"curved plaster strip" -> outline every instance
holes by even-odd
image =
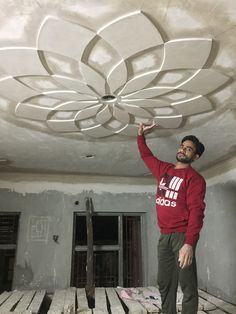
[[[29,87],[30,88],[37,90],[38,92],[51,91],[62,88],[62,86],[54,80],[53,79],[51,76],[38,76],[33,75],[35,76],[18,76],[16,79],[23,84]]]
[[[79,111],[86,108],[91,107],[93,105],[97,105],[98,103],[98,101],[96,100],[94,101],[69,101],[56,106],[52,109],[59,111]]]
[[[132,136],[137,136],[138,130],[138,126],[136,125],[128,125],[120,131],[116,133],[123,135],[130,136],[134,137]]]
[[[126,104],[135,105],[139,107],[146,108],[155,108],[166,107],[170,105],[170,103],[162,99],[130,99],[126,98],[125,101]]]
[[[59,132],[78,132],[78,128],[75,123],[75,120],[73,119],[70,119],[66,120],[48,120],[47,123],[48,127],[54,131]]]
[[[161,127],[168,128],[178,128],[180,125],[182,121],[182,115],[178,115],[176,116],[159,116],[154,118],[154,122],[161,126]]]
[[[51,108],[47,108],[34,105],[27,103],[18,103],[15,109],[15,114],[20,117],[31,119],[35,120],[46,121],[49,113],[51,112]]]
[[[212,110],[212,105],[208,99],[202,96],[199,96],[194,98],[186,100],[187,101],[175,102],[170,105],[172,106],[178,110],[178,112],[182,114],[183,116],[192,115],[208,111]]]
[[[126,65],[123,59],[121,62],[114,67],[108,75],[107,77],[107,81],[110,91],[111,94],[115,93],[116,91],[126,83],[128,75]]]
[[[98,110],[104,105],[102,104],[97,104],[99,105],[95,105],[89,108],[84,108],[86,109],[81,110],[76,114],[75,119],[76,120],[83,120],[91,117],[97,114]]]
[[[217,71],[210,69],[201,69],[198,73],[191,78],[191,80],[187,80],[187,82],[185,82],[177,86],[176,88],[186,91],[193,92],[196,94],[205,95],[213,91],[225,83],[230,79],[226,76]]]
[[[11,77],[6,77],[0,80],[0,92],[1,96],[16,102],[17,104],[19,101],[23,101],[24,99],[32,97],[38,95],[38,92],[34,90],[27,87],[18,81]]]
[[[164,56],[164,60],[163,64],[161,68],[162,71],[166,70],[175,69],[198,69],[202,68],[205,64],[210,54],[212,45],[212,39],[206,39],[194,38],[192,39],[180,39],[167,42],[164,45],[165,52]]]
[[[150,98],[160,96],[165,94],[173,90],[173,88],[171,87],[150,87],[152,88],[143,89],[139,91],[133,93],[122,97],[125,101],[126,98]]]
[[[41,94],[52,98],[55,98],[61,100],[71,100],[79,101],[90,100],[94,100],[96,99],[92,96],[81,94],[74,91],[64,90],[55,90],[57,91],[44,92]]]
[[[105,79],[97,72],[93,69],[87,65],[81,62],[80,63],[80,68],[83,76],[88,86],[92,86],[99,95],[102,96],[106,93],[105,86]]]
[[[92,137],[98,138],[103,137],[110,136],[114,134],[114,132],[110,130],[106,129],[106,128],[99,124],[100,125],[97,125],[93,127],[85,129],[80,129],[84,132],[83,133]]]
[[[87,94],[91,96],[97,97],[97,94],[90,88],[89,87],[86,82],[82,82],[82,81],[76,79],[70,78],[63,76],[56,75],[52,75],[52,77],[55,81],[59,83],[63,86],[70,90],[73,90],[78,92],[81,93]]]
[[[155,46],[163,44],[163,41],[160,34],[156,28],[146,16],[139,12],[131,15],[121,17],[119,20],[112,21],[110,24],[104,27],[98,31],[98,34],[115,48],[124,59],[126,59],[135,54],[139,52]],[[139,39],[142,38],[142,40]]]
[[[46,17],[41,26],[39,30],[37,41],[37,45],[40,50],[53,52],[67,56],[80,61],[82,56],[85,49],[88,44],[96,34],[92,31],[84,27],[77,24],[52,17]]]
[[[152,116],[148,111],[144,109],[133,105],[122,104],[118,105],[124,109],[124,110],[133,115],[146,118],[152,118]]]
[[[107,122],[112,118],[112,114],[110,110],[109,105],[106,105],[105,108],[104,108],[100,111],[99,112],[96,116],[96,121],[97,119],[98,124],[103,124]]]
[[[120,96],[124,96],[128,94],[132,93],[144,88],[155,79],[159,71],[150,71],[152,72],[145,73],[135,77],[131,79],[127,82],[122,90],[118,93]]]
[[[1,69],[5,71],[7,75],[16,76],[21,75],[19,76],[28,75],[47,75],[49,74],[44,67],[39,58],[38,54],[38,50],[34,48],[22,47],[8,47],[6,48],[0,48]]]
[[[124,110],[122,110],[115,105],[113,109],[113,114],[114,118],[121,122],[125,124],[128,124],[130,121],[130,116],[128,112]]]

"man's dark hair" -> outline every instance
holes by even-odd
[[[200,155],[198,156],[200,157],[203,153],[205,149],[204,145],[202,144],[196,136],[192,135],[187,135],[189,136],[185,136],[182,140],[181,143],[182,143],[187,140],[191,141],[195,144],[196,150],[196,154]]]

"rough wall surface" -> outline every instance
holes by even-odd
[[[142,213],[144,217],[142,228],[142,238],[144,285],[156,285],[157,266],[156,245],[159,232],[156,227],[155,200],[155,182],[151,179],[136,179],[99,177],[71,177],[22,175],[4,174],[0,181],[0,212],[21,212],[18,239],[18,244],[13,288],[45,288],[49,290],[70,286],[71,262],[73,230],[73,213],[85,211],[84,199],[88,196],[93,198],[95,212]],[[236,215],[235,182],[225,180],[226,176],[217,179],[218,183],[211,179],[208,183],[206,198],[207,208],[206,208],[204,225],[198,245],[197,250],[199,287],[225,300],[236,304],[236,269],[235,265],[236,261]],[[59,235],[58,244],[53,241],[53,234]],[[79,205],[74,204],[79,200]]]
[[[20,212],[20,218],[16,259],[13,288],[45,288],[49,291],[53,291],[56,288],[62,288],[70,286],[71,266],[73,231],[73,220],[74,212],[85,212],[85,198],[88,196],[92,198],[95,212],[120,213],[138,213],[143,214],[142,231],[143,269],[144,284],[156,284],[156,245],[157,233],[154,203],[154,193],[151,193],[155,187],[144,184],[137,184],[137,180],[128,188],[125,182],[123,184],[117,183],[104,186],[94,181],[89,183],[84,181],[84,190],[83,183],[73,183],[74,188],[73,193],[69,192],[71,185],[64,182],[64,193],[61,189],[61,185],[56,182],[50,182],[51,190],[43,190],[49,187],[49,181],[39,184],[39,182],[27,182],[23,180],[19,185],[15,182],[9,183],[4,182],[0,186],[5,186],[9,184],[10,189],[4,188],[0,190],[0,212]],[[53,235],[59,235],[57,244],[53,239]],[[74,203],[78,201],[78,206]]]
[[[207,188],[206,202],[207,204],[204,225],[199,242],[197,251],[198,265],[198,269],[199,287],[225,300],[236,304],[236,286],[235,282],[236,274],[236,210],[236,197],[235,199],[236,186],[235,182],[229,182],[226,184],[216,184]]]

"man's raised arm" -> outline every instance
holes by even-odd
[[[142,123],[141,123],[138,130],[137,142],[141,158],[152,173],[155,177],[158,165],[158,159],[156,158],[148,147],[146,143],[145,137],[145,133],[149,132],[157,126],[155,125],[157,124],[153,123],[149,125],[146,125]]]

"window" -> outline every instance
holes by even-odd
[[[92,216],[93,232],[94,281],[96,287],[114,287],[119,285],[126,286],[138,286],[142,285],[141,256],[141,215],[126,215],[120,214],[106,215],[101,213]],[[75,212],[74,223],[73,256],[72,261],[72,268],[71,285],[78,287],[85,287],[86,283],[87,244],[87,235],[86,216]]]
[[[0,213],[0,290],[1,292],[5,290],[11,290],[12,284],[14,267],[16,250],[17,242],[18,224],[19,220],[19,214],[15,213],[9,214]]]

